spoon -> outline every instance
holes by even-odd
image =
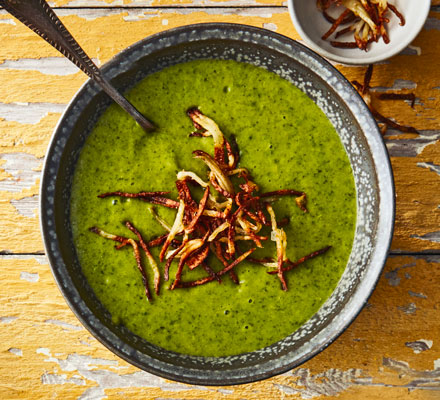
[[[102,75],[100,70],[86,54],[73,37],[68,31],[45,0],[0,0],[0,5],[24,24],[39,35],[71,61],[92,79],[118,104],[133,117],[140,126],[147,131],[155,130],[155,126],[140,113],[125,97],[121,95],[111,83]]]

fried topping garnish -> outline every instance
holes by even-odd
[[[163,271],[164,281],[170,281],[170,269],[173,261],[177,262],[177,268],[169,289],[188,288],[202,285],[213,281],[222,282],[222,277],[227,274],[234,283],[240,284],[235,268],[246,259],[276,269],[268,272],[277,274],[283,290],[288,290],[285,274],[293,268],[311,258],[324,253],[328,248],[319,250],[293,263],[286,257],[287,239],[283,226],[289,223],[289,218],[285,217],[278,222],[272,204],[284,196],[292,196],[300,211],[307,212],[307,196],[303,191],[284,189],[260,193],[259,187],[252,179],[248,169],[238,165],[239,150],[234,137],[227,140],[216,123],[196,108],[191,108],[187,113],[197,130],[192,136],[205,137],[213,136],[214,142],[214,157],[202,150],[195,150],[192,155],[205,163],[208,168],[206,179],[191,171],[183,170],[177,173],[176,185],[178,196],[178,201],[166,196],[171,192],[160,191],[131,193],[120,191],[103,193],[97,197],[104,198],[114,196],[137,199],[177,210],[172,225],[160,217],[155,207],[151,206],[150,211],[156,221],[167,232],[146,242],[139,230],[128,220],[124,225],[136,236],[137,240],[108,233],[96,227],[89,228],[91,231],[107,239],[115,241],[118,250],[128,246],[132,247],[138,268],[141,273],[146,295],[149,301],[152,297],[148,289],[147,277],[142,261],[140,250],[143,250],[153,272],[155,292],[158,296],[161,277],[159,267],[149,248],[160,246],[159,259],[164,264]],[[253,252],[268,242],[269,236],[267,227],[271,227],[271,239],[276,243],[276,259],[265,259],[261,260],[248,258]],[[186,282],[181,279],[197,268],[201,268],[207,273],[206,277]],[[222,267],[217,271],[208,264],[209,260],[214,255]],[[346,12],[338,20],[344,21],[350,18],[351,12]]]
[[[381,100],[406,100],[411,102],[411,106],[413,109],[416,98],[414,93],[392,93],[394,92],[377,93],[372,90],[370,83],[373,72],[373,64],[370,64],[365,72],[363,84],[357,81],[352,81],[352,83],[366,103],[374,117],[380,125],[381,134],[385,134],[388,128],[397,130],[401,132],[419,134],[418,130],[413,127],[402,125],[384,116],[375,109],[373,102],[373,98]]]
[[[156,294],[159,294],[160,276],[160,272],[158,268],[157,264],[142,236],[140,232],[136,229],[132,223],[128,221],[124,224],[137,236],[141,247],[144,251],[154,274],[154,282],[155,290]],[[144,280],[145,280],[144,284],[147,288],[146,277],[145,272],[143,275]]]
[[[146,274],[145,269],[143,265],[138,242],[130,238],[126,238],[121,236],[111,234],[106,232],[99,228],[95,227],[91,227],[89,230],[94,233],[99,235],[107,239],[113,240],[122,243],[130,244],[132,247],[137,266],[141,274],[142,280],[145,290],[145,294],[149,302],[152,298],[148,287],[148,283]],[[148,248],[145,246],[144,251],[146,248],[149,254]],[[134,228],[131,224],[129,225]]]
[[[403,16],[394,5],[388,4],[388,0],[317,0],[317,6],[327,21],[332,24],[328,31],[322,36],[322,40],[326,40],[334,34],[336,39],[353,32],[354,42],[329,41],[333,47],[344,48],[358,48],[367,52],[369,43],[378,41],[381,36],[386,44],[390,42],[386,26],[389,22],[388,11],[394,13],[400,21],[401,26],[405,25],[405,20]],[[332,17],[328,12],[330,8],[342,11],[337,18]],[[337,31],[338,27],[349,24],[349,25]]]

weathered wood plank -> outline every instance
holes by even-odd
[[[0,399],[28,398],[31,392],[33,399],[61,398],[110,399],[130,398],[135,399],[155,398],[166,399],[311,399],[382,399],[435,400],[438,396],[440,385],[440,331],[439,302],[437,284],[440,278],[440,257],[393,257],[389,259],[378,285],[368,303],[355,321],[331,346],[299,368],[280,376],[252,384],[229,387],[197,387],[164,380],[138,370],[116,357],[91,337],[69,310],[55,284],[44,256],[0,256],[0,271],[3,287],[8,289],[0,292]]]
[[[172,6],[180,5],[185,6],[203,6],[220,5],[235,6],[239,5],[244,6],[263,5],[286,5],[287,2],[283,0],[155,0],[103,0],[53,0],[48,3],[53,7],[121,7],[141,7],[152,6],[156,7],[173,5]],[[432,6],[440,5],[440,0],[432,0]]]
[[[34,207],[37,203],[38,179],[29,186],[20,174],[35,174],[33,161],[41,163],[51,133],[65,105],[86,78],[66,61],[59,57],[57,52],[26,28],[14,23],[4,11],[0,11],[0,32],[0,36],[9,38],[0,49],[0,83],[2,87],[0,94],[0,219],[0,251],[25,252],[43,251]],[[417,100],[414,110],[405,102],[383,102],[377,106],[382,113],[404,124],[413,125],[422,131],[422,135],[397,135],[392,132],[385,138],[391,154],[396,178],[397,204],[396,230],[392,248],[399,251],[440,250],[439,208],[440,200],[438,190],[440,146],[439,142],[440,104],[437,60],[440,53],[440,12],[431,12],[427,25],[408,50],[383,64],[376,66],[372,84],[378,91],[391,89],[403,92],[415,92]],[[154,32],[192,22],[225,21],[272,27],[281,33],[298,39],[285,9],[278,8],[222,9],[218,8],[210,9],[123,10],[114,9],[63,9],[58,11],[62,19],[93,58],[101,64],[127,46]],[[14,173],[8,164],[15,153],[22,153],[32,158],[32,163],[24,162]],[[364,68],[337,66],[350,79],[362,79]],[[17,163],[24,156],[18,154]]]

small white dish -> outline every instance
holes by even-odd
[[[288,0],[288,5],[291,18],[298,33],[304,41],[312,50],[329,59],[346,64],[369,64],[379,62],[389,58],[399,53],[411,43],[421,30],[429,13],[431,0],[391,0],[390,4],[394,4],[407,21],[403,27],[399,25],[399,20],[393,13],[389,12],[390,23],[386,24],[390,42],[386,45],[381,37],[378,42],[369,43],[368,51],[357,49],[335,48],[330,44],[330,40],[324,40],[320,38],[327,32],[331,25],[317,8],[316,0]],[[339,41],[354,41],[352,32],[350,36],[340,37]]]

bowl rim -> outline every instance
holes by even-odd
[[[405,40],[400,42],[399,44],[395,44],[386,51],[378,55],[362,58],[355,58],[337,55],[323,48],[310,38],[308,34],[304,30],[295,10],[294,0],[288,0],[288,8],[290,17],[295,28],[300,36],[311,49],[322,56],[334,61],[349,65],[365,65],[375,63],[386,60],[398,54],[403,50],[415,39],[422,29],[430,12],[431,0],[425,0],[421,5],[420,12],[422,13],[419,20],[420,24],[417,28],[412,30],[410,35],[407,36]]]
[[[117,54],[102,67],[104,75],[112,66],[122,62],[126,54],[136,48],[170,35],[176,36],[185,31],[196,29],[207,31],[221,28],[233,31],[234,29],[266,36],[275,41],[286,43],[305,53],[314,63],[325,70],[329,70],[337,76],[340,83],[350,91],[350,100],[355,103],[357,112],[344,100],[350,110],[358,119],[360,115],[367,116],[373,130],[369,138],[378,153],[372,154],[376,166],[375,155],[382,161],[382,169],[375,172],[381,176],[382,185],[386,193],[380,200],[380,209],[387,209],[387,221],[379,220],[378,235],[384,239],[375,253],[377,262],[362,282],[363,299],[350,300],[354,307],[340,320],[335,332],[323,342],[313,348],[307,355],[276,368],[249,369],[248,374],[235,377],[223,377],[222,372],[197,370],[200,375],[186,375],[186,368],[173,366],[173,371],[163,368],[164,363],[142,353],[125,343],[98,320],[80,297],[75,299],[74,295],[79,296],[75,287],[69,288],[67,284],[70,278],[66,270],[60,270],[58,265],[59,259],[52,246],[53,240],[58,240],[51,233],[54,217],[45,212],[48,204],[54,206],[54,200],[46,190],[50,184],[52,158],[59,149],[58,137],[61,133],[65,120],[75,107],[75,101],[94,82],[88,79],[70,101],[59,121],[51,138],[46,154],[40,188],[40,226],[46,252],[54,278],[65,300],[78,319],[97,340],[119,357],[143,370],[165,378],[191,384],[201,384],[210,386],[244,384],[268,378],[280,374],[300,365],[320,352],[336,340],[355,319],[372,293],[378,281],[385,263],[393,235],[395,211],[395,202],[394,183],[390,160],[380,132],[372,115],[365,103],[346,78],[327,61],[297,41],[269,30],[246,25],[230,23],[201,23],[182,26],[151,35],[133,44]],[[102,329],[111,332],[106,337],[102,337]],[[152,363],[145,363],[145,357]],[[389,202],[384,202],[383,197]]]

